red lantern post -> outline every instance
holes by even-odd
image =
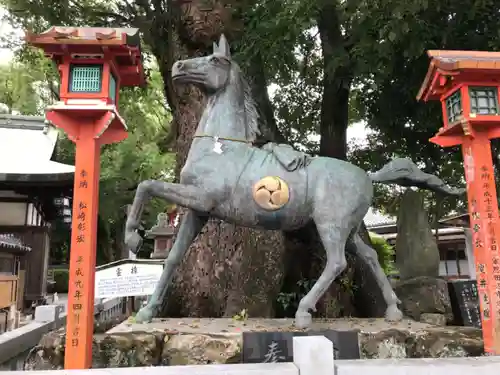
[[[474,255],[476,264],[477,284],[480,303],[485,352],[500,355],[500,264],[499,237],[500,233],[497,196],[492,159],[490,139],[500,138],[500,53],[494,52],[462,51],[428,51],[431,63],[423,84],[417,96],[417,100],[441,100],[444,125],[430,141],[443,147],[462,145],[471,227],[473,234]]]
[[[121,141],[127,137],[126,126],[117,109],[120,86],[137,86],[145,84],[144,73],[141,60],[140,39],[137,29],[54,27],[38,35],[27,33],[26,42],[40,49],[57,64],[61,79],[60,90],[60,101],[46,108],[46,118],[56,126],[63,129],[76,146],[76,168],[74,186],[68,305],[65,358],[65,369],[83,369],[90,368],[92,363],[92,345],[94,314],[94,288],[96,257],[97,218],[99,198],[100,149],[102,145]]]

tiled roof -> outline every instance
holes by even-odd
[[[26,39],[31,42],[45,42],[44,38],[50,40],[57,41],[57,39],[65,39],[64,43],[68,43],[67,38],[71,41],[75,41],[80,44],[88,43],[113,44],[125,44],[133,46],[138,46],[140,43],[139,29],[135,28],[111,28],[89,27],[75,27],[53,26],[52,27],[38,35],[30,33],[27,33]],[[125,40],[123,40],[123,35],[125,35]]]
[[[392,225],[396,225],[396,221],[397,221],[396,217],[383,214],[380,212],[372,208],[370,208],[364,218],[364,223],[368,229],[375,227]]]
[[[3,250],[7,250],[8,252],[12,251],[15,252],[27,252],[31,251],[31,247],[24,245],[20,239],[14,236],[14,234],[0,234],[0,252]]]
[[[458,74],[457,72],[466,69],[496,71],[496,75],[500,69],[500,52],[480,51],[443,50],[430,50],[426,52],[431,59],[428,71],[417,95],[417,100],[427,100],[436,96],[435,92],[437,87],[441,85],[435,78],[436,73],[445,74],[446,76]]]

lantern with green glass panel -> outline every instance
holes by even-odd
[[[140,39],[138,29],[119,28],[91,28],[59,27],[55,26],[40,35],[28,33],[26,38],[29,43],[44,50],[46,56],[50,58],[57,64],[61,79],[60,92],[61,102],[67,105],[85,106],[88,110],[88,105],[101,107],[110,105],[116,106],[119,99],[119,91],[121,87],[141,86],[145,84],[144,72],[141,60]]]
[[[447,127],[466,121],[479,124],[481,123],[485,124],[499,120],[500,109],[498,92],[500,87],[489,83],[478,85],[465,83],[457,85],[454,89],[443,95],[442,104],[443,102],[444,125]]]
[[[118,82],[116,76],[113,62],[95,58],[83,60],[74,60],[68,65],[67,72],[67,83],[62,80],[66,87],[61,87],[61,99],[65,100],[66,104],[84,103],[87,102],[95,104],[98,102],[105,104],[115,105],[118,98]]]

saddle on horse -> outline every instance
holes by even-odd
[[[298,151],[294,149],[290,145],[273,143],[274,142],[270,142],[263,145],[261,149],[266,151],[273,155],[278,161],[287,171],[292,172],[299,169],[307,167],[311,161],[312,157],[305,153]]]

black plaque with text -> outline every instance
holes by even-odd
[[[327,330],[322,331],[294,332],[243,332],[243,339],[242,362],[247,363],[286,362],[293,362],[293,336],[324,336],[329,339],[333,343],[335,359],[359,359],[360,355],[358,335],[358,331],[354,330],[345,331]]]
[[[448,283],[448,286],[452,311],[454,316],[455,324],[480,328],[482,327],[477,288],[477,284],[475,280],[456,280]]]

